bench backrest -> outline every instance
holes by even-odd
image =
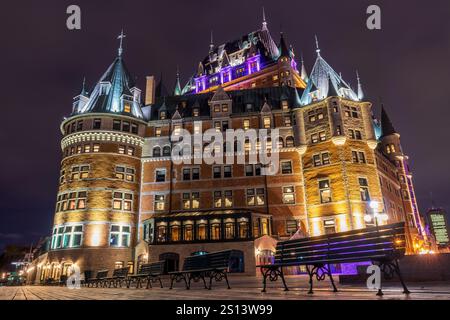
[[[124,267],[122,268],[118,268],[113,271],[113,278],[118,277],[125,277],[127,276],[129,271],[129,267]]]
[[[141,265],[138,272],[139,275],[145,275],[158,274],[162,274],[164,270],[164,267],[165,261],[159,261],[157,262],[146,264]]]
[[[364,229],[332,234],[316,237],[278,242],[275,257],[275,263],[290,264],[309,264],[357,262],[370,260],[395,259],[402,257],[405,253],[406,246],[405,229],[405,224],[403,222],[394,224],[368,228]]]
[[[108,270],[101,270],[97,271],[96,277],[97,279],[101,279],[106,278],[108,274]]]
[[[184,261],[183,267],[183,271],[197,270],[202,269],[208,269],[212,268],[217,269],[228,269],[233,251],[234,250],[227,250],[225,251],[215,252],[206,254],[186,257]]]

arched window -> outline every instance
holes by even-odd
[[[158,146],[157,146],[153,148],[153,157],[160,157],[161,155],[161,148]]]
[[[290,136],[286,138],[286,146],[287,148],[294,147],[294,138],[291,136]]]
[[[278,138],[277,147],[278,149],[282,149],[284,146],[284,142],[282,137],[280,137]]]
[[[163,156],[170,156],[171,154],[171,150],[170,146],[164,146],[163,151]]]

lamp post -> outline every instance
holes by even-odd
[[[370,201],[369,204],[370,209],[371,207],[372,213],[370,214],[366,214],[364,217],[365,221],[367,222],[371,222],[373,218],[375,225],[378,229],[378,218],[379,214],[378,211],[379,203],[376,201]]]

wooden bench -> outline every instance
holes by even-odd
[[[96,287],[102,287],[106,285],[105,281],[107,278],[107,277],[109,270],[104,269],[106,270],[101,270],[97,271],[97,273],[95,277],[86,279],[85,282],[86,286],[89,287],[92,283],[92,287],[95,283]]]
[[[122,283],[123,281],[127,282],[128,275],[129,271],[129,267],[123,267],[121,268],[114,269],[113,273],[111,277],[105,279],[105,286],[112,287],[113,285],[116,289],[118,284],[120,288],[121,286],[122,288]]]
[[[397,275],[403,287],[403,293],[410,294],[401,276],[398,260],[404,256],[406,247],[405,224],[402,222],[394,224],[364,229],[309,238],[293,240],[278,243],[276,248],[275,261],[274,265],[259,265],[263,278],[263,292],[266,292],[266,280],[275,281],[281,278],[285,291],[289,291],[283,273],[283,267],[298,266],[305,266],[309,276],[309,294],[313,294],[313,277],[316,277],[317,281],[324,281],[328,275],[335,293],[338,291],[333,280],[330,264],[363,262],[369,261],[378,266],[386,279],[390,279]],[[381,284],[377,295],[383,295]]]
[[[228,289],[231,289],[228,280],[227,274],[234,251],[232,250],[228,250],[226,251],[217,252],[201,255],[191,256],[184,258],[183,268],[181,271],[169,272],[171,280],[170,290],[171,288],[172,290],[174,281],[179,282],[183,280],[185,283],[186,287],[189,291],[191,285],[191,281],[197,282],[202,278],[205,289],[211,290],[212,286],[212,282],[213,278],[217,282],[221,281],[225,279]],[[205,278],[209,278],[209,286],[207,286]]]
[[[147,282],[146,289],[152,286],[152,282],[159,281],[161,289],[163,286],[161,276],[164,271],[164,265],[165,261],[159,261],[153,263],[145,264],[141,265],[137,274],[129,276],[128,279],[127,288],[129,288],[132,282],[136,282],[136,289],[142,288],[142,282],[146,280]]]

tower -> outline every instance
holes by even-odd
[[[61,170],[49,260],[52,278],[58,278],[58,274],[64,274],[70,265],[77,264],[83,270],[95,270],[129,265],[133,261],[132,252],[136,237],[136,226],[139,204],[140,158],[146,124],[141,108],[141,91],[136,87],[123,59],[122,41],[125,36],[122,32],[119,37],[120,45],[117,56],[89,94],[83,85],[82,93],[74,98],[74,106],[72,112],[61,124],[60,128],[63,136],[61,142],[62,153]]]
[[[407,223],[410,239],[409,247],[410,251],[417,251],[416,249],[422,247],[427,240],[421,217],[419,211],[416,199],[412,173],[409,164],[409,158],[403,151],[400,138],[400,134],[396,131],[388,115],[384,106],[382,106],[381,117],[381,123],[380,152],[390,160],[395,165],[400,186],[401,197],[403,205],[404,219]]]

